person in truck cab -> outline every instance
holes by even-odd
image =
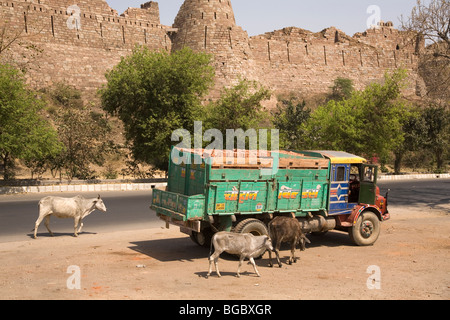
[[[359,178],[357,174],[350,174],[349,196],[348,202],[358,202],[359,197],[359,193],[360,185]]]

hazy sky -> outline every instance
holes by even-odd
[[[334,26],[350,35],[367,30],[367,22],[376,12],[371,10],[368,14],[367,9],[373,5],[378,6],[380,12],[381,20],[394,22],[394,26],[398,26],[400,15],[409,16],[417,0],[269,0],[232,0],[237,24],[247,31],[251,36],[268,32],[286,27],[293,26],[317,32],[327,27]],[[161,23],[165,25],[172,25],[178,11],[184,0],[159,0]],[[109,5],[121,14],[129,7],[138,7],[148,0],[106,0]]]

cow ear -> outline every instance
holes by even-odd
[[[311,241],[305,236],[304,238],[306,242],[306,243],[311,244]]]

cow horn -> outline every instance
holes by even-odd
[[[98,199],[101,199],[100,193],[98,196]]]

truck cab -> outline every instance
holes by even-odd
[[[367,164],[365,159],[345,152],[337,151],[307,151],[302,153],[311,156],[322,156],[330,160],[330,190],[328,210],[328,216],[335,217],[337,224],[336,229],[347,230],[354,242],[360,245],[368,245],[373,243],[374,238],[377,238],[379,233],[379,222],[388,220],[390,216],[387,206],[388,194],[381,196],[379,188],[377,185],[378,169],[378,165]]]
[[[366,164],[366,159],[344,152],[336,151],[304,151],[301,153],[313,156],[322,156],[330,160],[330,194],[328,212],[329,215],[336,215],[349,214],[356,208],[362,206],[379,206],[380,219],[385,220],[389,220],[389,214],[387,208],[386,199],[379,194],[379,188],[377,187],[378,167],[377,165]]]

